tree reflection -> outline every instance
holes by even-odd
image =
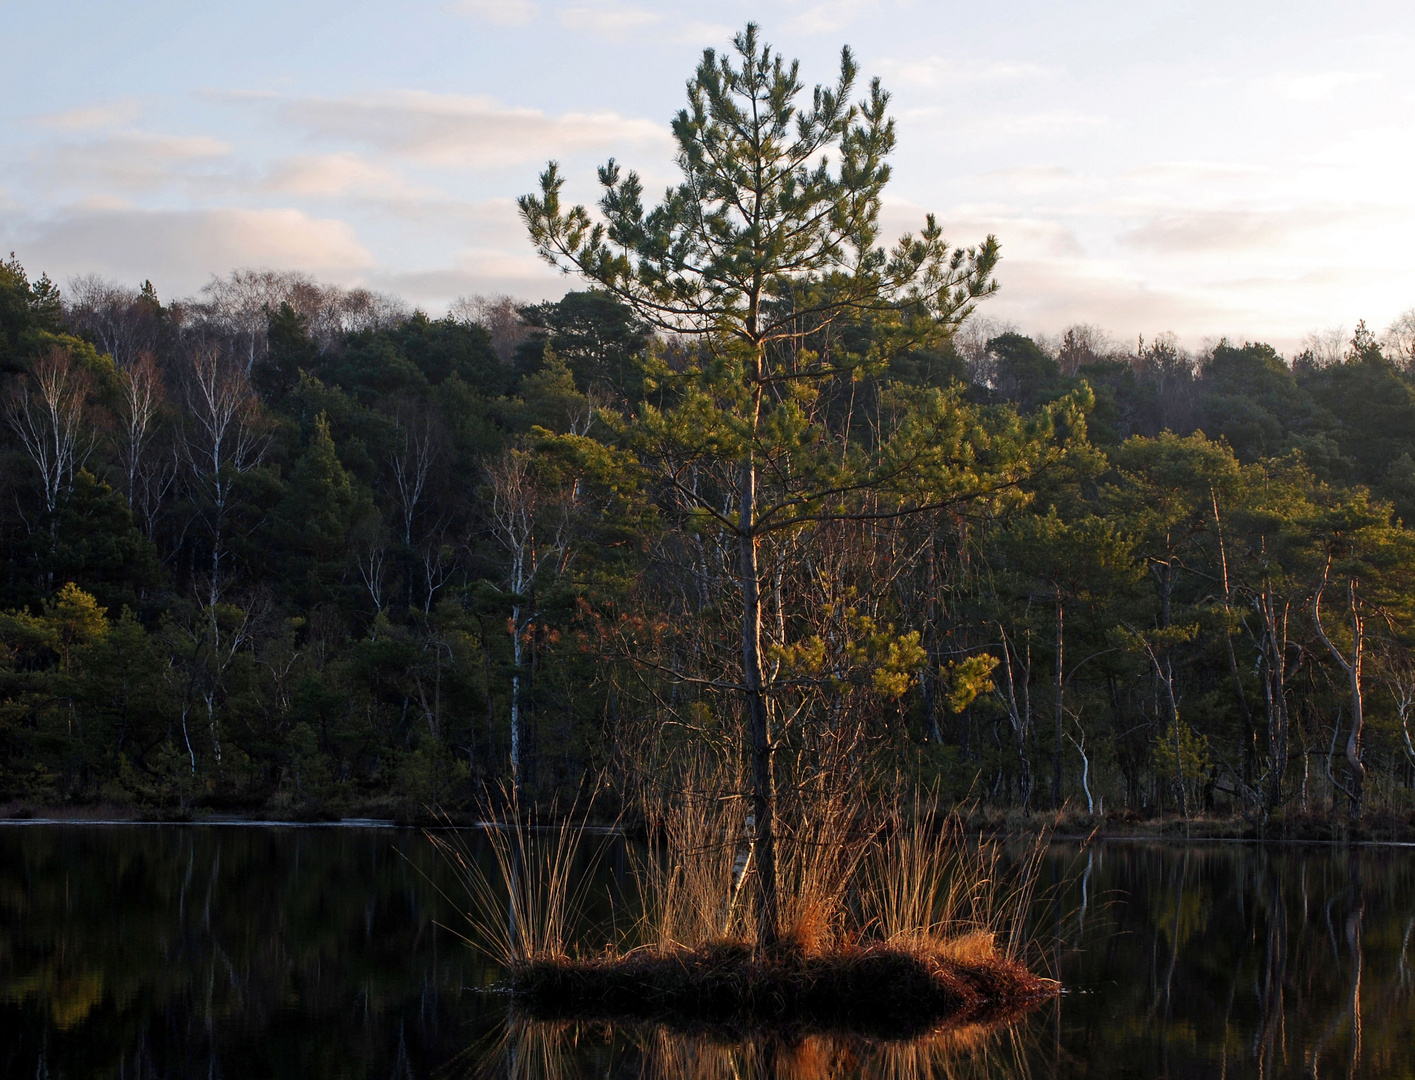
[[[1071,992],[1063,1006],[1059,1033],[1063,1063],[1082,1076],[1231,1077],[1415,1077],[1415,1025],[1409,957],[1415,932],[1415,861],[1409,852],[1372,849],[1288,851],[1236,845],[1188,845],[1183,849],[1140,843],[1098,845],[1090,874],[1077,872],[1073,901],[1079,906],[1084,882],[1089,908],[1084,927],[1062,959],[1062,979]],[[1112,903],[1094,904],[1090,890],[1112,891]]]
[[[521,1080],[561,1080],[592,1075],[611,1079],[637,1077],[660,1080],[973,1080],[977,1078],[1023,1078],[1029,1075],[1025,1026],[1003,1024],[944,1027],[924,1037],[908,1041],[876,1040],[842,1033],[774,1033],[735,1037],[723,1032],[679,1030],[663,1025],[534,1020],[511,1012],[502,1033],[480,1057],[468,1063],[470,1075]]]
[[[399,1055],[418,1061],[417,1075],[450,1056],[465,1038],[461,988],[478,981],[479,972],[461,944],[438,925],[454,918],[421,875],[438,871],[422,837],[414,833],[173,827],[121,828],[31,826],[0,832],[0,1075],[111,1076],[268,1075],[391,1074]]]
[[[494,1065],[500,1076],[696,1077],[950,1079],[992,1076],[1227,1078],[1415,1077],[1415,853],[1389,848],[1282,850],[1256,846],[1106,842],[1053,849],[1056,892],[1038,899],[1029,926],[1048,941],[1039,968],[1060,977],[1068,991],[1054,1006],[1001,1031],[952,1030],[909,1044],[796,1032],[765,1040],[588,1024],[533,1027],[527,1017],[506,1026],[506,998],[492,990],[500,972],[478,962],[455,933],[465,926],[435,886],[457,896],[419,834],[390,830],[23,826],[0,829],[0,1076],[168,1077],[219,1076],[428,1078],[480,1074],[487,1040],[503,1048]],[[593,885],[606,899],[596,918],[609,925],[612,860]]]

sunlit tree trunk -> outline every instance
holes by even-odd
[[[742,655],[752,775],[752,800],[754,823],[754,862],[758,883],[758,938],[761,947],[775,945],[779,930],[779,918],[774,840],[774,793],[768,712],[761,655],[761,614],[758,557],[758,538],[755,531],[756,464],[750,458],[741,465],[739,493],[739,531],[741,588],[743,600]]]

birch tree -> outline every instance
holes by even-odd
[[[92,380],[85,369],[74,361],[62,350],[55,348],[45,353],[3,403],[5,421],[17,437],[24,453],[38,474],[40,498],[47,528],[52,529],[61,499],[92,450],[93,442],[86,419]]]
[[[487,469],[491,502],[489,521],[493,535],[508,557],[505,585],[511,608],[506,630],[511,638],[513,666],[512,670],[509,732],[512,779],[518,790],[523,782],[525,649],[530,632],[540,614],[537,608],[537,588],[547,574],[564,571],[571,554],[568,531],[570,500],[561,493],[548,489],[535,474],[529,454],[511,449]]]
[[[211,347],[193,351],[184,374],[187,422],[180,447],[199,514],[204,520],[210,540],[208,607],[214,607],[219,598],[229,556],[227,533],[240,477],[261,465],[269,441],[260,419],[259,403],[240,362]]]

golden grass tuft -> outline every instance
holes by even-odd
[[[942,1018],[978,1024],[1017,1014],[1056,993],[1056,984],[1032,975],[1023,964],[1025,925],[1043,841],[1019,859],[1005,859],[1001,843],[968,838],[955,814],[943,812],[935,798],[919,797],[883,803],[825,789],[782,816],[779,837],[780,942],[771,950],[756,949],[752,854],[745,802],[721,776],[693,776],[671,796],[645,808],[649,840],[629,860],[637,915],[592,948],[576,948],[573,939],[605,835],[589,831],[577,818],[538,828],[515,808],[484,831],[491,858],[478,860],[461,839],[429,834],[455,868],[472,901],[470,938],[507,969],[516,998],[531,1014],[544,1017],[642,1019],[736,1031],[766,1025],[794,1030],[909,1035],[931,1030]]]

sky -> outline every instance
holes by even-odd
[[[506,294],[529,300],[557,297],[576,283],[535,259],[514,206],[551,157],[563,164],[570,198],[596,199],[594,167],[612,155],[658,192],[675,180],[668,126],[703,47],[723,48],[749,19],[789,57],[799,57],[806,85],[833,82],[843,43],[891,93],[899,140],[883,214],[887,235],[917,228],[932,210],[954,244],[972,245],[991,232],[1001,240],[1000,290],[982,314],[1026,332],[1054,334],[1072,323],[1098,324],[1120,341],[1172,331],[1191,349],[1218,338],[1268,341],[1290,355],[1307,334],[1364,320],[1378,331],[1415,302],[1415,4],[1387,2],[1058,0],[780,0],[661,3],[650,0],[295,0],[87,2],[0,0],[0,248],[59,282],[91,272],[134,286],[149,278],[164,299],[195,294],[212,277],[242,266],[300,270],[325,281],[392,292],[437,314],[459,295]]]

